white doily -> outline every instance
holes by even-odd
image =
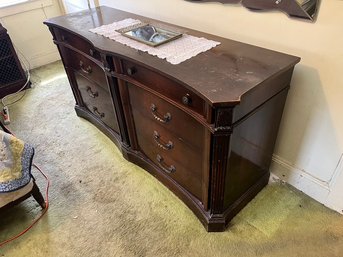
[[[117,31],[124,28],[141,23],[141,21],[129,18],[121,21],[106,25],[101,26],[90,30],[92,32],[106,37],[133,48],[150,54],[166,60],[170,63],[175,65],[180,63],[212,48],[220,44],[220,42],[218,42],[185,34],[180,38],[162,45],[155,47],[149,46],[145,44],[123,36]]]

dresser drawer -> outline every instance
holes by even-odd
[[[167,129],[177,136],[179,140],[192,147],[198,148],[202,148],[202,141],[198,139],[203,137],[203,126],[192,117],[180,109],[157,96],[145,90],[130,83],[127,83],[130,97],[131,108],[136,111],[151,122],[154,122]]]
[[[202,160],[203,154],[203,148],[198,148],[185,144],[183,140],[166,129],[156,122],[152,122],[135,109],[133,112],[133,116],[137,135],[137,139],[140,150],[166,174],[175,180],[179,184],[199,199],[202,200],[202,183],[203,165]]]
[[[136,134],[138,146],[143,153],[163,171],[200,200],[202,199],[202,183],[205,166],[204,161],[204,148],[206,133],[205,128],[186,113],[171,104],[149,92],[132,84],[128,83],[130,101]]]
[[[101,87],[84,77],[77,72],[74,72],[77,83],[78,89],[80,92],[82,99],[82,101],[87,109],[91,112],[106,125],[111,128],[119,134],[119,128],[115,111],[113,107],[112,101],[109,93]]]
[[[101,57],[99,52],[95,49],[91,43],[81,37],[67,31],[55,28],[54,29],[57,41],[68,45],[77,49],[91,57],[101,61]]]
[[[124,74],[130,77],[140,83],[147,86],[157,92],[166,96],[170,99],[178,103],[203,116],[204,116],[204,108],[205,104],[204,100],[190,91],[185,88],[181,85],[174,81],[158,73],[144,67],[125,60],[122,61]]]
[[[76,71],[83,75],[85,77],[93,81],[103,88],[104,90],[109,91],[107,83],[107,79],[103,69],[97,64],[85,56],[74,51],[69,49],[66,49],[68,55],[67,59],[68,58],[67,62],[68,66],[72,68]]]

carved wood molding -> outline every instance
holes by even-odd
[[[314,22],[318,12],[320,1],[318,0],[186,0],[193,2],[217,2],[225,4],[234,4],[241,3],[245,7],[251,10],[257,11],[274,10],[279,10],[285,13],[289,16],[307,20]]]

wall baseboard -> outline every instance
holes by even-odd
[[[33,57],[30,58],[30,65],[31,69],[43,66],[50,63],[54,62],[61,59],[59,54],[57,50],[49,53],[45,53],[44,55],[41,55]]]
[[[338,212],[341,214],[343,214],[343,209],[342,198],[341,198],[342,196],[338,197],[340,196],[337,196],[333,197],[329,197],[326,203],[325,202],[325,206]]]
[[[280,157],[276,155],[273,155],[272,163],[271,164],[270,171],[272,175],[277,177],[281,180],[293,186],[311,197],[321,203],[326,204],[327,199],[330,193],[330,187],[329,183],[322,181],[308,173],[293,166],[285,160]]]
[[[270,183],[276,180],[280,180],[289,184],[293,186],[299,190],[303,192],[312,198],[323,204],[327,207],[338,212],[338,213],[343,214],[343,206],[342,195],[343,191],[342,187],[343,183],[343,155],[342,155],[330,181],[323,181],[310,174],[303,170],[298,169],[282,158],[274,154],[273,157],[270,169],[271,174]]]

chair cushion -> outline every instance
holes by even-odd
[[[32,162],[34,151],[33,147],[18,139],[10,134],[0,130],[0,198],[2,193],[6,193],[14,191],[19,189],[25,186],[30,182],[31,178],[31,170]]]
[[[0,208],[14,201],[27,194],[32,190],[33,186],[33,180],[31,179],[29,183],[25,186],[15,191],[6,193],[1,193],[0,196]]]

